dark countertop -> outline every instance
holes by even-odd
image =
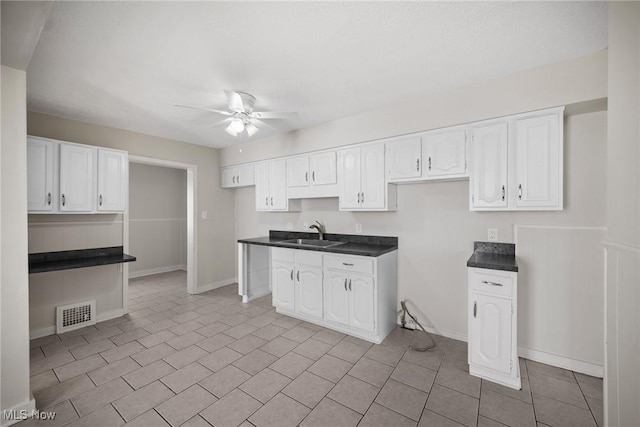
[[[518,272],[518,266],[515,254],[515,244],[488,242],[474,242],[474,252],[468,260],[466,265],[469,267]]]
[[[271,230],[269,236],[247,239],[239,239],[238,242],[240,243],[305,250],[363,256],[376,257],[398,249],[398,237],[376,236],[335,234],[325,233],[325,240],[339,241],[348,242],[343,244],[331,247],[316,247],[282,243],[283,240],[298,239],[318,239],[318,234],[314,233]]]
[[[136,257],[123,253],[123,246],[110,247],[51,252],[37,253],[29,254],[29,274],[80,268],[129,262],[136,261]]]

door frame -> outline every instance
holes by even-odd
[[[129,155],[129,163],[143,164],[185,170],[187,175],[187,293],[192,294],[197,293],[197,220],[196,216],[197,212],[197,165],[167,160],[135,155]],[[125,253],[129,248],[129,211],[128,208],[124,215],[123,228],[123,241]],[[123,270],[123,281],[127,283],[123,288],[124,307],[126,312],[128,312],[128,266],[125,262]]]

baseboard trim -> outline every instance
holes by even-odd
[[[551,353],[520,347],[518,347],[518,356],[534,361],[585,374],[588,375],[601,378],[603,377],[603,366],[575,359],[573,359]]]
[[[7,427],[22,421],[22,418],[12,419],[6,419],[4,415],[8,412],[19,415],[24,414],[22,413],[32,415],[36,410],[35,399],[31,395],[28,401],[22,403],[6,409],[2,407],[2,417],[0,425],[3,427]]]
[[[129,279],[132,279],[152,275],[164,273],[173,271],[182,270],[186,271],[188,266],[180,264],[182,265],[175,265],[171,266],[159,267],[131,272],[129,272]]]
[[[118,309],[96,314],[96,321],[97,323],[113,319],[127,314],[127,311],[124,309]],[[56,333],[56,325],[46,327],[30,331],[30,339],[34,339],[46,336],[53,335]]]
[[[195,294],[198,294],[206,292],[225,286],[232,284],[237,283],[237,278],[228,278],[230,279],[226,279],[212,283],[203,285],[199,285],[197,286]]]

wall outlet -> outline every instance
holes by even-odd
[[[293,230],[293,223],[289,222],[287,222],[286,225],[286,229],[289,230]]]
[[[201,219],[207,219],[208,214],[207,211],[202,211],[201,214]]]
[[[498,230],[494,228],[488,228],[487,231],[487,237],[488,241],[498,241]]]
[[[355,227],[356,233],[362,233],[362,224],[358,223],[356,223]]]
[[[308,222],[304,222],[303,225],[303,230],[309,230],[309,224]]]

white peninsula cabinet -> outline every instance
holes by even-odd
[[[557,108],[494,120],[472,127],[470,190],[470,209],[476,211],[517,210],[563,210],[563,108]]]
[[[28,212],[32,214],[91,213],[125,212],[127,208],[128,192],[128,153],[124,151],[29,136],[27,142]]]
[[[396,210],[396,188],[392,185],[388,185],[385,176],[385,148],[383,143],[351,148],[338,151],[338,179],[339,209],[344,211],[359,210],[379,211]]]
[[[295,249],[271,248],[271,283],[273,303],[277,312],[355,336],[379,344],[396,325],[397,261],[397,250],[376,257],[356,256]]]

